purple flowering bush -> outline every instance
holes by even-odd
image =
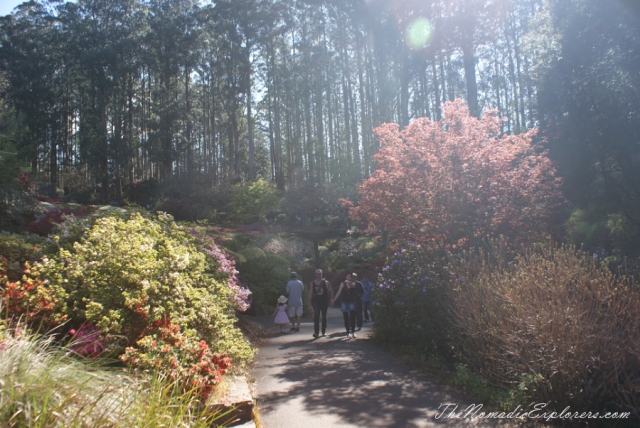
[[[409,346],[426,355],[436,354],[447,355],[450,350],[448,317],[445,309],[447,300],[446,287],[450,283],[451,275],[446,269],[447,255],[423,246],[409,244],[404,248],[400,249],[388,258],[381,272],[378,276],[374,295],[375,337],[385,343],[397,346]]]
[[[210,265],[207,272],[218,281],[227,285],[231,293],[231,299],[234,306],[239,312],[244,312],[250,308],[249,299],[251,292],[242,287],[238,278],[238,271],[235,266],[235,261],[217,245],[212,237],[207,235],[202,231],[192,228],[190,232],[201,246],[200,250],[209,257],[206,258]]]

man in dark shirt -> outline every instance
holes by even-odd
[[[327,324],[327,311],[329,303],[329,296],[331,288],[328,282],[324,279],[322,270],[318,269],[315,272],[315,279],[310,283],[309,290],[309,305],[313,308],[314,316],[314,332],[313,337],[318,339],[320,330],[320,316],[322,316],[322,336],[325,336]]]

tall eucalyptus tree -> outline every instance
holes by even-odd
[[[30,165],[32,172],[49,171],[49,182],[56,186],[58,180],[58,169],[57,156],[60,134],[59,112],[57,102],[59,91],[57,76],[60,74],[63,60],[60,45],[60,36],[53,18],[45,5],[35,2],[27,2],[17,7],[15,13],[1,18],[0,42],[2,47],[0,51],[0,59],[9,84],[8,95],[27,130],[18,148],[21,155]]]

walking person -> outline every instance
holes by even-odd
[[[288,310],[288,314],[292,324],[291,331],[299,332],[301,319],[303,312],[303,307],[302,296],[304,287],[301,281],[297,279],[297,275],[296,272],[290,272],[290,281],[288,281],[286,288],[286,292],[289,297]]]
[[[357,273],[354,272],[352,275],[352,279],[355,284],[354,288],[356,297],[355,299],[356,323],[356,327],[357,325],[356,331],[360,331],[362,327],[363,321],[363,308],[361,299],[364,293],[363,284],[359,281],[357,281]]]
[[[371,281],[370,282],[366,274],[363,278],[363,288],[364,292],[361,299],[364,318],[364,322],[368,322],[373,319],[372,308],[371,309],[372,297],[372,293],[374,285]]]
[[[309,286],[309,304],[312,308],[314,313],[314,332],[313,337],[318,339],[320,330],[320,317],[322,316],[321,332],[323,337],[325,336],[327,324],[327,312],[329,301],[330,286],[323,276],[323,272],[320,268],[315,271],[315,277]]]
[[[274,323],[279,325],[281,333],[286,333],[285,326],[289,323],[289,319],[286,313],[287,307],[286,303],[288,299],[284,296],[280,296],[277,301],[277,305],[273,315],[275,315]]]
[[[336,295],[331,302],[332,306],[340,298],[341,310],[343,314],[344,323],[347,333],[347,337],[351,337],[356,338],[355,331],[356,318],[355,307],[355,282],[352,281],[352,274],[347,274],[345,281],[342,282]]]

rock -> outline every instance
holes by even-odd
[[[250,390],[248,382],[245,376],[238,376],[226,380],[216,388],[216,391],[209,400],[208,405],[224,414],[227,413],[220,422],[225,426],[234,426],[251,427],[256,425],[253,422],[253,416],[254,400]]]

